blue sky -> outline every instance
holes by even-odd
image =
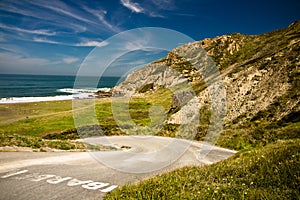
[[[130,29],[142,27],[161,27],[175,30],[185,34],[196,40],[237,32],[247,34],[259,34],[288,26],[292,22],[300,19],[300,4],[298,0],[273,1],[269,0],[265,1],[261,0],[244,1],[232,0],[225,1],[219,0],[93,0],[84,1],[49,0],[0,0],[0,73],[11,74],[75,74],[83,60],[96,45],[104,45],[103,41],[116,34]],[[139,62],[139,58],[143,57],[143,53],[139,53],[123,58],[115,65],[136,65],[144,62]],[[164,54],[156,52],[150,55],[146,51],[148,58],[142,61],[146,62],[159,58]]]

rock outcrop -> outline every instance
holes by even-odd
[[[189,101],[197,99],[198,103],[198,109],[204,106],[213,106],[211,91],[209,91],[211,85],[221,80],[222,81],[219,85],[214,87],[224,87],[227,96],[217,95],[212,98],[219,98],[226,106],[226,123],[242,123],[248,120],[258,120],[261,118],[272,120],[282,120],[300,111],[300,53],[300,22],[298,21],[283,29],[260,35],[251,36],[239,34],[232,34],[190,43],[179,47],[173,50],[164,58],[147,65],[131,73],[124,82],[114,88],[114,95],[141,95],[146,92],[155,91],[158,87],[172,88],[174,95],[172,108],[176,107],[180,107],[169,119],[169,123],[180,123],[180,114],[185,106],[189,106]],[[178,89],[180,85],[188,85],[191,89],[184,93]],[[216,69],[210,66],[216,65]],[[152,87],[144,87],[146,85]]]

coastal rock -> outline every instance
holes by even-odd
[[[121,83],[113,89],[113,96],[130,96],[141,91],[141,89],[147,85],[151,85],[151,88],[156,89],[159,87],[170,88],[174,88],[175,86],[185,82],[184,77],[175,70],[169,67],[164,63],[152,63],[148,65],[135,71],[128,75],[125,81]]]
[[[143,95],[138,91],[145,86],[150,86],[148,91],[155,90],[160,87],[173,88],[173,98],[172,108],[179,108],[169,119],[169,123],[181,123],[179,119],[183,109],[187,109],[190,101],[196,99],[187,92],[183,92],[178,89],[177,85],[190,85],[198,100],[198,109],[204,106],[211,107],[212,101],[208,86],[217,80],[215,71],[209,71],[209,66],[208,62],[212,62],[205,55],[207,54],[214,62],[221,75],[222,84],[226,90],[226,95],[215,95],[215,98],[219,98],[224,104],[226,111],[226,123],[242,123],[247,120],[263,118],[273,120],[280,120],[293,113],[299,112],[300,108],[299,80],[300,58],[299,52],[300,46],[300,22],[296,22],[287,28],[260,35],[250,36],[237,33],[191,43],[181,46],[169,52],[166,57],[145,66],[129,74],[126,80],[114,88],[113,95],[126,95],[130,96],[138,94]]]
[[[97,98],[108,98],[112,96],[112,90],[106,91],[100,90],[95,93],[95,94]]]

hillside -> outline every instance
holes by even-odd
[[[172,100],[169,107],[165,107],[168,117],[164,131],[158,133],[158,135],[174,136],[175,129],[168,128],[179,124],[182,110],[186,109],[189,102],[197,98],[200,115],[200,121],[197,133],[194,139],[204,140],[212,116],[211,103],[207,84],[217,80],[213,72],[209,79],[201,76],[191,63],[196,63],[193,58],[185,59],[177,54],[184,52],[199,59],[203,53],[203,47],[215,63],[220,72],[226,93],[227,112],[225,118],[224,128],[216,144],[225,147],[240,150],[236,155],[228,159],[212,165],[203,167],[185,167],[141,182],[135,185],[124,186],[107,195],[104,199],[296,199],[300,198],[299,188],[300,154],[299,156],[300,114],[299,96],[300,80],[300,20],[283,29],[260,35],[249,36],[236,33],[187,44],[173,50],[164,58],[148,65],[130,74],[124,82],[114,89],[118,95],[130,94],[134,97],[149,99],[159,98]],[[175,93],[165,92],[167,87],[183,83],[184,78],[192,88],[197,96],[193,98],[186,98]],[[170,67],[178,72],[173,74],[167,71],[163,73],[161,69]]]
[[[193,89],[199,102],[198,108],[201,115],[199,131],[195,138],[200,140],[207,130],[209,123],[211,101],[208,89],[206,84],[208,79],[204,81],[202,69],[195,69],[195,64],[191,64],[196,58],[207,59],[203,49],[207,50],[207,55],[213,60],[221,75],[222,82],[226,91],[226,96],[227,112],[225,118],[225,125],[228,130],[234,127],[234,129],[250,126],[249,123],[264,127],[268,126],[271,123],[278,123],[299,122],[300,118],[300,97],[299,92],[300,80],[300,57],[299,53],[300,49],[300,22],[298,21],[283,29],[260,35],[249,36],[236,33],[186,44],[170,51],[166,57],[143,67],[130,74],[125,81],[114,89],[114,94],[121,95],[129,94],[135,96],[147,98],[156,97],[155,93],[163,88],[175,88],[186,80]],[[173,91],[172,98],[172,105],[165,109],[168,114],[167,123],[171,125],[181,124],[181,110],[186,109],[184,105],[188,104],[186,94],[179,95]],[[225,146],[237,149],[242,148],[237,146],[229,146],[225,144]],[[160,98],[171,98],[166,96],[164,97],[160,96]],[[178,104],[178,101],[185,104]]]
[[[299,156],[299,140],[292,141],[288,140],[275,143],[267,146],[263,149],[255,149],[250,151],[237,153],[236,155],[228,159],[215,164],[202,167],[186,167],[155,177],[131,186],[127,185],[107,195],[105,199],[197,199],[279,199],[299,199]]]

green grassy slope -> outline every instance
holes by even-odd
[[[205,167],[185,167],[141,182],[135,185],[127,185],[120,188],[107,195],[104,199],[300,199],[300,141],[299,94],[300,74],[299,69],[300,22],[298,21],[287,28],[256,36],[251,36],[236,34],[214,39],[204,40],[202,44],[214,60],[223,75],[232,79],[232,84],[237,84],[233,81],[238,80],[240,75],[247,76],[243,71],[252,70],[263,70],[270,75],[253,95],[252,90],[244,94],[239,92],[239,85],[237,90],[227,95],[244,95],[243,103],[251,105],[266,91],[271,95],[279,92],[279,88],[274,88],[272,84],[278,82],[288,85],[287,89],[281,94],[274,98],[270,104],[256,113],[250,113],[242,114],[227,123],[217,142],[219,146],[240,150],[237,154],[227,160]],[[209,110],[202,111],[203,118],[196,139],[202,140],[206,130],[205,126],[209,121]],[[197,94],[205,89],[201,81],[199,82],[191,83]],[[177,61],[174,65],[181,67],[183,71],[186,65],[180,65]],[[232,52],[229,47],[235,46]],[[252,88],[259,86],[254,84]],[[241,104],[236,111],[240,110]],[[253,98],[247,96],[252,94]],[[166,61],[163,58],[160,62]],[[254,82],[261,79],[257,78]]]
[[[4,104],[0,105],[1,118],[0,125],[0,146],[10,146],[31,147],[37,149],[41,149],[47,147],[66,150],[73,149],[85,149],[84,145],[73,140],[89,136],[112,135],[122,135],[126,134],[117,125],[112,112],[111,104],[111,100],[107,99],[95,100],[95,105],[92,101],[82,102],[83,106],[75,110],[83,116],[90,111],[91,108],[95,108],[95,112],[98,122],[93,124],[88,124],[75,128],[73,116],[72,101],[58,101],[31,103],[11,104]],[[129,113],[134,123],[140,126],[144,127],[148,126],[151,121],[148,112],[150,107],[157,104],[162,105],[166,110],[170,109],[171,102],[171,97],[168,90],[160,89],[150,96],[143,98],[134,98],[129,101]],[[171,127],[167,126],[161,131],[161,135],[165,135]],[[162,95],[170,98],[156,98]],[[76,132],[79,127],[80,135]]]
[[[199,199],[291,199],[300,199],[300,152],[299,139],[293,140],[278,141],[263,148],[258,148],[240,152],[228,159],[212,165],[203,167],[185,167],[141,182],[136,185],[131,185],[124,186],[114,191],[105,197],[105,199]]]

